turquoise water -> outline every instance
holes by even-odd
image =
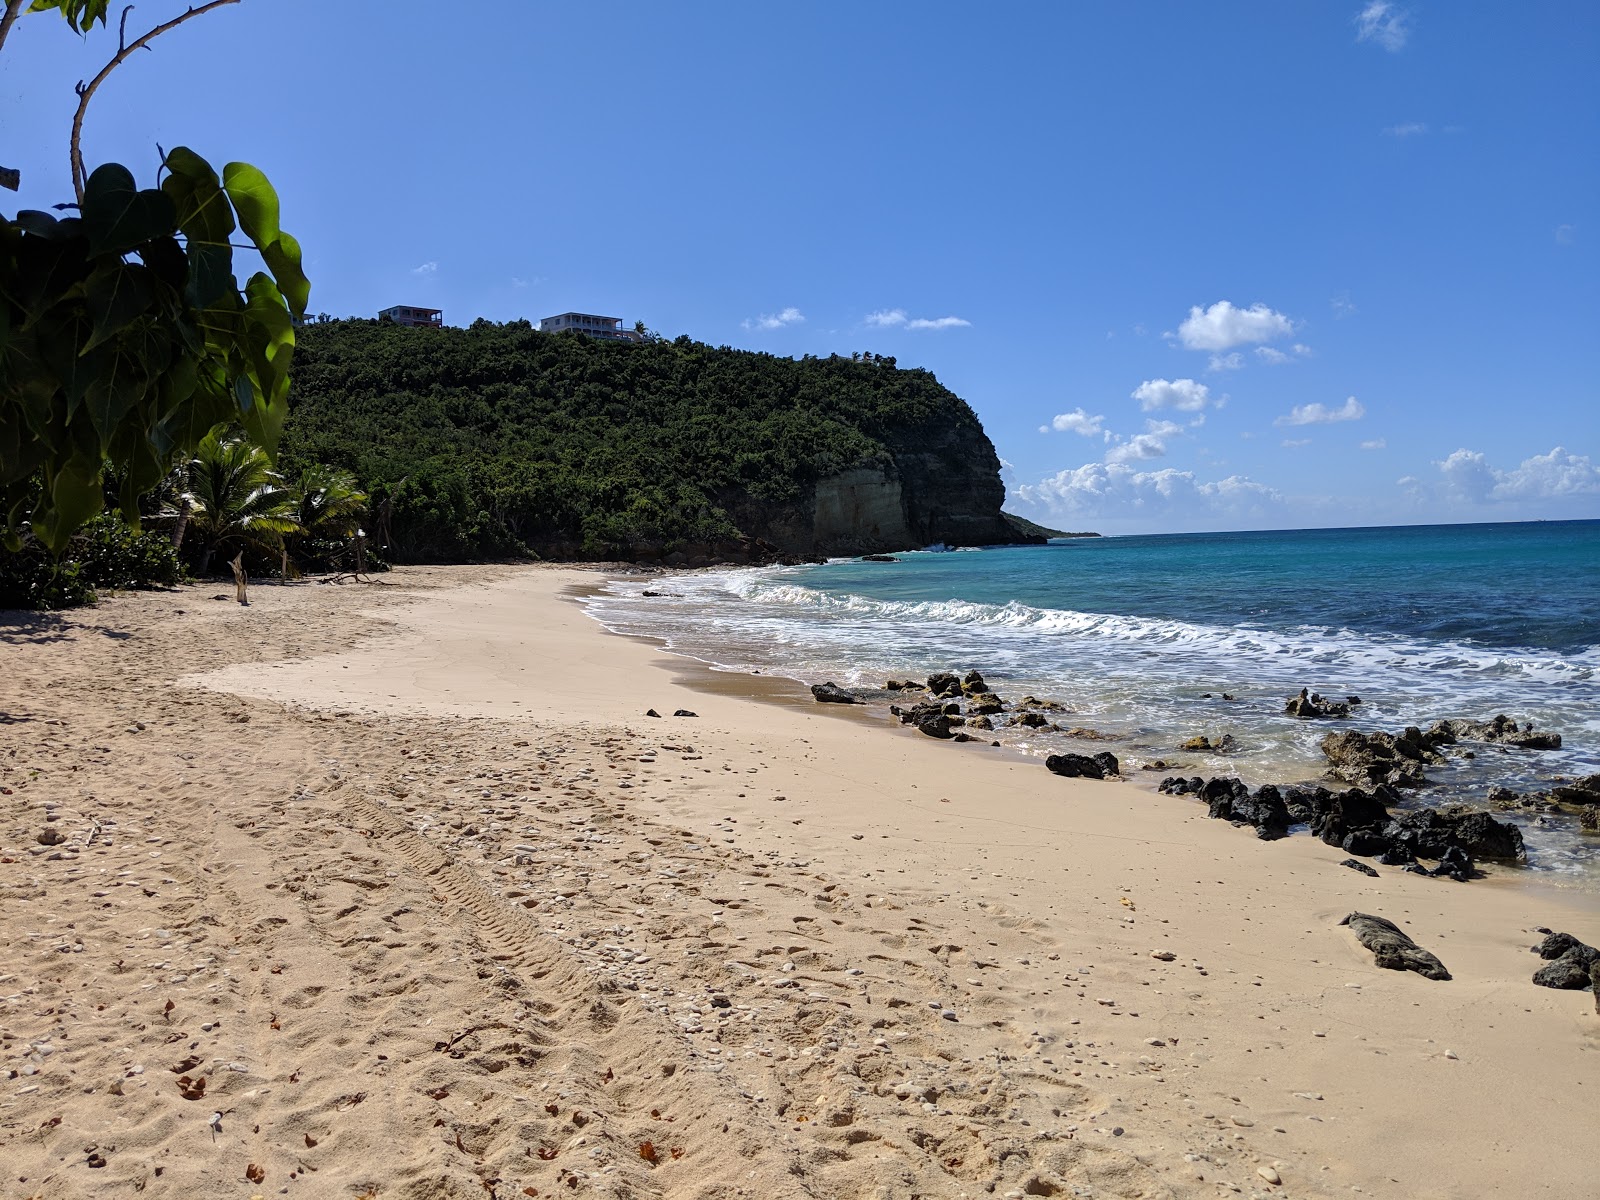
[[[671,648],[725,668],[880,687],[885,676],[977,667],[1003,696],[1031,693],[1064,702],[1072,713],[1060,723],[1103,733],[1125,765],[1162,759],[1185,774],[1236,774],[1252,784],[1316,779],[1325,765],[1316,743],[1335,725],[1283,717],[1283,700],[1304,686],[1333,696],[1361,695],[1355,728],[1396,729],[1445,717],[1485,718],[1502,712],[1563,734],[1562,750],[1542,753],[1488,750],[1439,770],[1423,801],[1480,800],[1493,783],[1527,791],[1562,777],[1600,771],[1600,521],[1102,538],[974,551],[910,553],[886,564],[842,560],[808,567],[718,570],[615,585],[591,603],[594,614],[613,629],[663,638]],[[1523,820],[1537,867],[1588,872],[1600,850],[1565,817]],[[1089,744],[1059,733],[1000,734],[1024,752],[1042,754]],[[1176,746],[1190,736],[1234,736],[1240,748],[1226,757],[1179,753]],[[1167,772],[1124,772],[1150,787]],[[672,594],[645,599],[645,588]]]

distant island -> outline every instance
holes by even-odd
[[[299,330],[290,413],[283,441],[284,468],[315,461],[350,470],[372,498],[371,536],[380,553],[397,562],[450,562],[529,556],[560,560],[621,560],[672,565],[767,561],[912,549],[935,543],[972,546],[1042,542],[1067,535],[1004,513],[999,457],[970,406],[925,370],[900,368],[894,358],[870,355],[788,358],[677,338],[622,341],[539,331],[526,321],[475,321],[469,328],[412,327],[391,321],[347,319],[313,322]]]

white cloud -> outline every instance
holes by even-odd
[[[412,269],[411,273],[418,276],[425,277],[431,277],[437,274],[439,264],[435,261],[427,261]]]
[[[1342,292],[1330,298],[1329,302],[1336,319],[1343,319],[1359,311],[1357,306],[1351,301],[1348,292]]]
[[[1236,351],[1225,355],[1217,354],[1211,354],[1207,370],[1214,372],[1221,372],[1242,369],[1245,364],[1242,355]]]
[[[1255,354],[1265,362],[1271,365],[1280,365],[1291,361],[1296,357],[1310,357],[1313,352],[1309,346],[1296,342],[1291,348],[1291,352],[1286,353],[1275,348],[1266,346],[1260,346],[1255,349]]]
[[[1197,350],[1224,351],[1243,344],[1269,341],[1293,333],[1293,324],[1288,317],[1259,303],[1244,310],[1224,299],[1203,310],[1198,306],[1191,307],[1189,315],[1178,328],[1178,337],[1186,348]]]
[[[747,329],[776,330],[787,326],[805,322],[805,317],[796,307],[790,306],[775,314],[762,314],[753,319],[747,319],[742,322],[743,327]]]
[[[1416,136],[1426,135],[1429,131],[1429,127],[1426,123],[1418,122],[1408,122],[1385,127],[1382,132],[1388,136],[1403,139]]]
[[[1391,52],[1397,52],[1403,48],[1410,36],[1409,12],[1396,6],[1388,0],[1369,0],[1355,19],[1357,30],[1357,40],[1361,42],[1372,41]]]
[[[1482,453],[1461,448],[1436,465],[1443,477],[1446,490],[1454,496],[1479,503],[1560,498],[1600,493],[1600,472],[1587,456],[1571,454],[1559,445],[1547,454],[1530,457],[1509,471],[1493,467]]]
[[[958,316],[947,316],[935,318],[911,318],[904,309],[881,310],[868,314],[864,319],[864,323],[871,327],[885,328],[902,327],[909,330],[936,330],[971,326],[971,322]]]
[[[1555,241],[1561,245],[1571,245],[1575,242],[1576,226],[1567,222],[1557,226],[1555,230]]]
[[[1053,417],[1050,426],[1041,426],[1041,433],[1052,429],[1057,432],[1070,432],[1085,436],[1096,436],[1103,432],[1104,415],[1089,415],[1083,408],[1079,407],[1068,413],[1059,414]]]
[[[1283,439],[1281,445],[1286,448],[1296,448],[1311,444],[1311,438],[1302,438],[1300,439]]]
[[[1144,381],[1131,394],[1132,398],[1140,401],[1142,409],[1146,411],[1163,408],[1194,412],[1205,408],[1210,401],[1209,387],[1194,380],[1185,378],[1176,380],[1157,379]]]
[[[1275,424],[1293,426],[1330,423],[1357,420],[1364,416],[1366,410],[1354,396],[1350,396],[1342,406],[1331,409],[1319,402],[1294,407],[1289,414],[1276,419]]]
[[[1360,448],[1365,451],[1376,451],[1386,448],[1386,439],[1381,437],[1374,439],[1360,442]]]
[[[1122,443],[1114,446],[1106,452],[1105,459],[1106,464],[1113,465],[1134,461],[1163,457],[1167,452],[1166,445],[1160,437],[1152,434],[1139,434]]]
[[[1165,420],[1146,419],[1146,433],[1159,437],[1170,437],[1178,435],[1184,432],[1184,427],[1177,423]]]
[[[1090,463],[1075,469],[1064,470],[1033,485],[1023,485],[1015,490],[1020,500],[1041,505],[1053,513],[1107,517],[1156,515],[1170,512],[1189,517],[1243,516],[1282,504],[1283,496],[1273,489],[1237,475],[1214,481],[1199,481],[1192,472],[1169,468],[1148,472],[1120,463]]]

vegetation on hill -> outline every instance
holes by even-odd
[[[1024,538],[1077,538],[1100,537],[1096,532],[1066,532],[1047,527],[1011,513],[1003,513],[1003,519]]]
[[[739,536],[764,537],[767,516],[806,510],[816,481],[857,466],[894,471],[894,447],[911,431],[930,429],[970,447],[981,467],[994,453],[970,407],[923,369],[900,369],[891,357],[786,358],[694,342],[686,337],[633,344],[538,332],[527,322],[476,322],[469,328],[415,329],[377,320],[317,321],[301,329],[282,453],[286,470],[318,462],[348,470],[372,497],[376,542],[392,559],[446,561],[537,553],[558,558],[620,558],[699,545],[725,557]]]

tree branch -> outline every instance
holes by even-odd
[[[132,5],[124,9],[119,37],[120,46],[117,55],[86,85],[81,82],[76,87],[79,103],[73,120],[70,144],[71,171],[78,203],[83,202],[87,177],[81,154],[81,133],[88,105],[94,94],[111,72],[137,50],[145,47],[157,37],[198,16],[224,5],[238,3],[240,0],[211,0],[198,7],[191,7],[182,14],[154,28],[132,43],[125,43],[125,22]]]
[[[0,15],[0,48],[3,48],[6,39],[12,27],[28,0],[7,0],[3,15]]]

